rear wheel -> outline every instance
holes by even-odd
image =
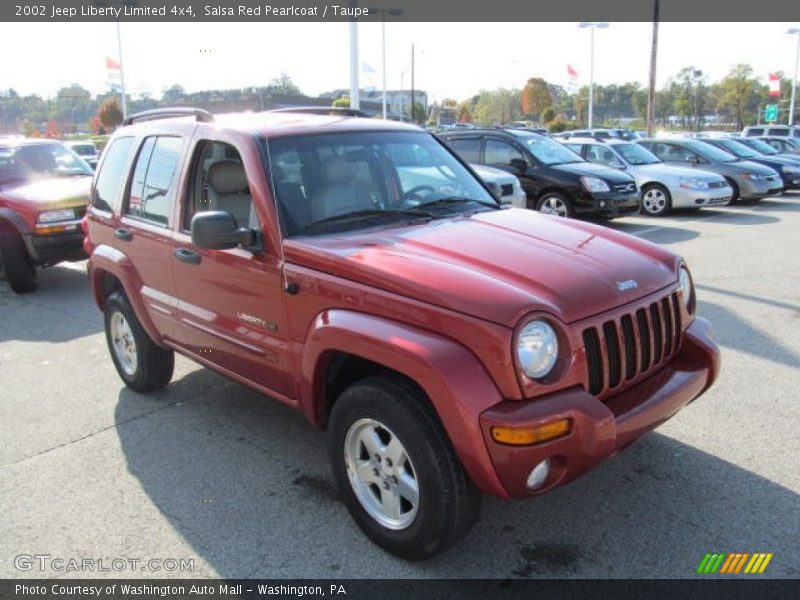
[[[155,344],[142,327],[126,296],[120,292],[114,292],[107,298],[105,312],[105,329],[108,346],[114,363],[119,375],[126,385],[137,392],[150,392],[165,387],[171,379],[174,368],[174,352],[161,348]]]
[[[573,217],[573,211],[571,202],[564,194],[557,192],[546,192],[539,200],[537,204],[537,210],[543,213],[563,217]]]
[[[22,294],[36,290],[38,286],[35,267],[28,254],[21,236],[14,231],[1,231],[0,236],[0,253],[2,260],[4,275],[9,286],[15,293]]]
[[[343,500],[356,523],[371,540],[384,549],[407,560],[425,559],[452,546],[467,533],[477,518],[481,497],[467,476],[429,402],[417,388],[402,378],[390,376],[373,376],[356,383],[342,393],[334,405],[329,424],[329,451],[334,477]]]
[[[644,187],[642,191],[641,213],[651,216],[662,216],[668,214],[671,209],[671,196],[668,190],[663,186],[659,184],[652,184]]]

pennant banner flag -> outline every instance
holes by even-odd
[[[118,62],[113,59],[109,57],[106,57],[106,69],[111,70],[120,70],[121,66]]]
[[[577,83],[578,73],[572,66],[568,64],[567,67],[567,73],[569,80],[567,85],[567,89],[568,93],[572,94],[577,91]]]
[[[771,73],[769,75],[769,96],[780,96],[781,92],[780,85],[781,84],[779,75]]]

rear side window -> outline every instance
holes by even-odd
[[[461,138],[452,140],[451,147],[462,160],[469,163],[480,163],[480,138]]]
[[[762,128],[750,128],[749,130],[748,128],[746,135],[749,136],[760,136],[764,134],[764,129]]]
[[[168,227],[174,199],[175,177],[183,143],[179,137],[147,137],[141,147],[134,172],[126,214]]]
[[[105,152],[106,156],[96,180],[93,204],[97,209],[109,212],[116,212],[119,207],[121,192],[126,180],[126,169],[134,138],[130,137],[116,138]]]
[[[788,137],[790,133],[788,129],[784,128],[772,128],[768,130],[768,135],[770,135],[782,137]]]

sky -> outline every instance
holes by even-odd
[[[131,95],[146,92],[156,97],[176,82],[189,91],[262,86],[285,71],[306,95],[349,87],[349,36],[348,23],[121,23],[122,51],[126,88]],[[427,91],[433,101],[445,98],[466,99],[482,89],[522,86],[529,77],[542,77],[553,83],[566,85],[568,63],[579,73],[578,84],[589,83],[590,33],[573,22],[551,23],[386,23],[387,88],[410,88],[410,59],[412,42],[416,50],[415,88]],[[0,36],[7,50],[0,68],[0,90],[12,87],[20,94],[54,95],[59,88],[76,82],[96,93],[109,90],[105,56],[117,58],[116,23],[0,23]],[[795,68],[796,36],[786,35],[787,23],[661,23],[659,28],[658,87],[684,66],[692,65],[705,71],[712,82],[723,77],[735,63],[748,63],[765,82],[769,72],[782,71],[791,77]],[[637,81],[647,86],[652,25],[648,23],[611,23],[609,28],[596,31],[594,82],[604,84]],[[381,88],[381,23],[359,24],[361,87]]]

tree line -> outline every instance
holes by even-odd
[[[668,79],[665,86],[656,92],[655,117],[658,126],[697,130],[707,125],[707,117],[713,114],[715,126],[738,130],[757,121],[760,110],[767,104],[777,102],[769,93],[768,85],[755,75],[751,66],[739,63],[721,81],[711,82],[702,70],[693,66],[685,67]],[[548,126],[553,131],[585,126],[588,112],[588,85],[573,91],[535,76],[527,80],[520,88],[484,90],[465,100],[446,99],[434,105],[427,116],[421,107],[414,114],[420,122],[436,116],[437,111],[446,108],[454,111],[458,121],[486,125],[524,120]],[[21,96],[12,88],[0,92],[0,132],[55,136],[89,131],[96,133],[108,132],[121,122],[122,116],[117,92],[112,91],[94,96],[79,84],[59,89],[54,98],[44,98],[36,94]],[[224,90],[209,90],[187,93],[178,83],[163,91],[159,99],[146,94],[125,97],[128,113],[166,106],[189,105],[205,108],[214,112],[257,111],[308,99],[287,75],[283,74],[264,86]],[[594,120],[596,125],[643,124],[646,112],[647,89],[637,82],[594,86]],[[782,77],[781,88],[786,94],[791,88],[791,81]]]

